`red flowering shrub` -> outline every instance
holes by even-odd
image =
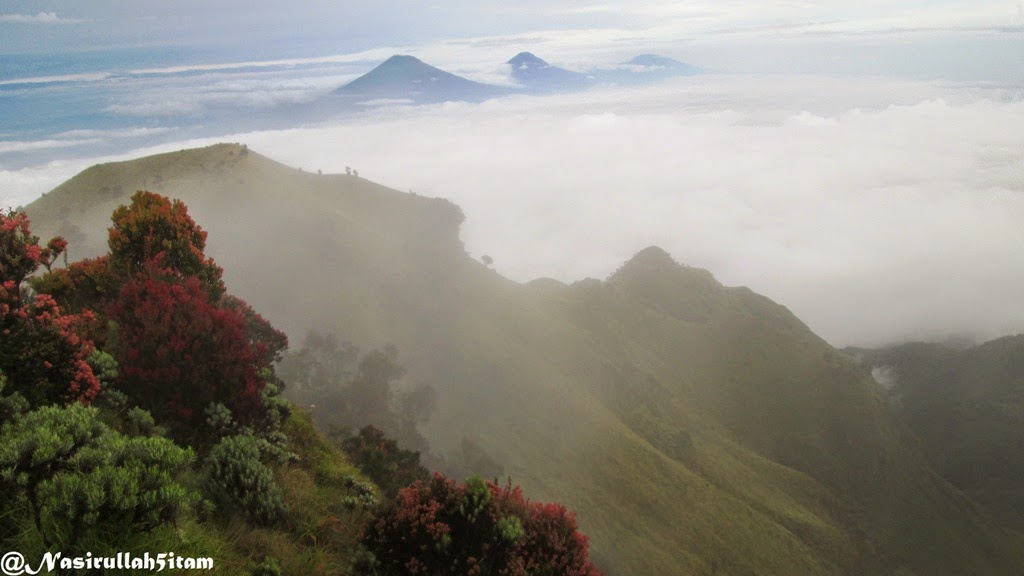
[[[85,310],[99,311],[103,308],[104,302],[117,294],[117,281],[110,270],[108,255],[102,257],[80,260],[29,280],[30,284],[35,291],[52,295],[63,311],[77,312]]]
[[[259,348],[261,352],[261,362],[268,365],[281,360],[284,352],[288,347],[288,338],[284,333],[277,329],[261,315],[254,310],[246,301],[228,294],[221,299],[220,306],[237,314],[243,319],[246,334],[251,344]]]
[[[574,515],[561,505],[532,503],[524,499],[520,487],[503,487],[474,477],[461,484],[436,473],[430,482],[419,482],[400,491],[392,504],[380,511],[363,530],[360,540],[364,553],[356,571],[363,574],[452,576],[481,575],[524,576],[597,576],[601,574],[588,559],[588,541],[586,536],[578,532]]]
[[[221,268],[204,254],[206,234],[191,218],[183,202],[141,190],[133,196],[131,204],[114,210],[108,241],[110,255],[77,262],[32,280],[36,290],[52,293],[63,306],[85,312],[93,310],[101,320],[81,325],[81,329],[115,358],[119,366],[116,387],[133,402],[150,411],[156,420],[169,426],[179,439],[200,440],[206,432],[207,409],[214,403],[229,407],[231,425],[267,428],[268,409],[261,394],[267,381],[276,382],[272,366],[287,346],[287,338],[242,300],[224,294]]]
[[[130,205],[117,207],[112,216],[113,225],[109,230],[110,266],[114,272],[124,278],[130,278],[150,267],[152,262],[159,261],[162,269],[180,276],[199,278],[215,301],[223,294],[222,269],[204,254],[207,233],[190,217],[184,203],[150,192],[140,190],[134,194]]]
[[[93,350],[92,342],[80,337],[77,327],[92,316],[63,316],[52,297],[42,292],[32,297],[22,285],[26,278],[41,266],[49,267],[66,248],[66,242],[58,237],[50,240],[45,247],[39,246],[38,239],[30,233],[28,217],[23,213],[0,211],[0,369],[7,377],[7,384],[1,394],[19,393],[33,406],[48,404],[91,400],[98,391],[100,385],[86,361]]]
[[[179,438],[201,429],[205,421],[204,411],[211,403],[219,402],[230,408],[239,424],[249,424],[259,413],[263,383],[258,376],[260,361],[267,354],[260,344],[252,345],[246,333],[244,319],[236,312],[213,305],[199,278],[190,277],[178,282],[146,276],[140,276],[126,283],[110,310],[110,316],[117,324],[115,357],[120,365],[118,387],[161,422],[167,422]]]

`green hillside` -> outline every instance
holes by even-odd
[[[226,286],[298,342],[308,329],[332,333],[365,349],[395,343],[411,379],[432,384],[437,392],[437,411],[423,432],[436,452],[451,450],[467,437],[496,459],[534,499],[561,501],[578,511],[581,530],[591,535],[593,559],[609,574],[1024,574],[1024,537],[992,518],[934,472],[911,437],[889,414],[886,394],[865,369],[821,340],[785,308],[744,288],[724,288],[706,271],[680,265],[659,248],[644,249],[605,281],[514,283],[467,256],[459,239],[460,210],[448,201],[405,194],[349,175],[321,175],[288,168],[234,144],[216,146],[90,168],[27,207],[37,235],[65,234],[74,259],[103,253],[110,212],[141,188],[182,199],[209,234],[206,251],[225,269]]]
[[[916,343],[875,350],[853,350],[854,354],[891,381],[893,412],[915,432],[933,466],[944,478],[1019,530],[1024,528],[1024,336],[1018,335],[997,339],[969,349],[957,349],[938,344]]]

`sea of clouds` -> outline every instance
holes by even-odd
[[[1024,330],[1024,266],[1019,265],[1024,234],[1024,102],[1020,90],[999,85],[812,76],[695,76],[648,88],[604,88],[584,93],[542,97],[516,96],[477,104],[451,103],[428,107],[391,106],[354,117],[293,129],[242,133],[185,142],[175,141],[103,157],[68,158],[0,172],[6,205],[25,203],[92,163],[225,140],[245,142],[255,151],[308,171],[343,172],[350,165],[366,178],[405,191],[452,199],[467,213],[461,236],[472,256],[490,255],[498,272],[521,282],[545,276],[569,282],[588,277],[605,278],[637,251],[654,243],[685,264],[707,268],[726,285],[745,285],[789,307],[816,332],[835,345],[866,345],[956,335],[985,338]]]

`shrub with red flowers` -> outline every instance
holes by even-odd
[[[199,279],[192,276],[176,283],[159,277],[141,275],[124,285],[116,302],[110,309],[110,316],[117,324],[116,358],[120,368],[118,387],[159,421],[168,423],[177,437],[183,438],[203,428],[206,418],[205,409],[213,403],[221,403],[230,408],[237,422],[244,425],[252,422],[259,414],[263,383],[258,374],[265,351],[258,345],[252,345],[246,333],[244,319],[234,311],[217,307],[211,303]]]
[[[284,351],[288,348],[288,340],[286,335],[276,328],[245,301],[227,293],[220,301],[220,305],[223,309],[231,311],[241,317],[244,323],[246,333],[251,345],[258,348],[261,356],[260,360],[265,364],[269,365],[282,359]]]
[[[109,256],[104,256],[73,262],[64,267],[52,270],[40,276],[30,278],[29,283],[36,292],[50,294],[65,313],[77,313],[88,310],[95,312],[101,311],[106,301],[111,300],[117,295],[119,284],[118,280],[111,271],[109,263]],[[102,341],[106,334],[93,334],[94,341],[98,336],[97,345],[102,346]]]
[[[588,559],[589,539],[578,531],[574,514],[561,505],[533,503],[523,498],[521,489],[510,485],[505,487],[473,477],[461,484],[436,473],[429,482],[419,482],[400,491],[394,501],[375,516],[364,529],[360,537],[362,555],[357,565],[357,573],[395,576],[402,575],[458,576],[475,575],[530,576],[600,576],[600,572]]]
[[[43,265],[47,270],[66,248],[66,242],[58,237],[50,240],[45,247],[40,246],[38,237],[31,235],[28,217],[20,212],[0,212],[0,370],[8,380],[1,394],[7,395],[18,393],[26,399],[30,406],[91,400],[101,386],[86,361],[94,348],[90,341],[81,337],[77,328],[90,319],[90,315],[64,316],[51,296],[44,293],[31,294],[23,284],[27,277]]]
[[[224,292],[221,268],[204,253],[207,234],[189,215],[186,205],[179,200],[172,201],[166,197],[150,192],[140,190],[134,194],[130,205],[117,207],[112,216],[113,225],[109,230],[110,266],[114,272],[125,278],[129,278],[147,269],[155,259],[159,259],[164,270],[183,277],[197,277],[207,287],[213,300],[217,300]]]
[[[86,314],[90,311],[103,320],[83,325],[83,331],[113,356],[120,368],[114,386],[134,403],[150,411],[160,424],[167,424],[177,439],[202,443],[217,440],[207,427],[208,409],[217,404],[230,408],[230,426],[267,432],[267,423],[282,420],[266,417],[275,409],[275,394],[262,394],[268,382],[277,382],[272,366],[287,346],[287,338],[241,299],[225,294],[221,268],[204,253],[207,234],[190,216],[183,202],[141,190],[132,196],[131,204],[115,209],[108,238],[109,255],[74,263],[32,280],[36,291],[48,291],[64,306]],[[41,258],[53,258],[43,249]]]

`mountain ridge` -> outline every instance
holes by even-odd
[[[438,390],[438,411],[423,432],[438,450],[450,449],[467,437],[492,456],[530,493],[577,509],[582,530],[592,536],[592,556],[608,573],[913,574],[1012,573],[1024,571],[1024,537],[1000,524],[937,476],[904,430],[889,417],[885,392],[863,367],[816,336],[786,308],[745,288],[724,287],[705,270],[683,266],[658,247],[641,250],[607,279],[565,284],[512,282],[467,255],[458,235],[463,213],[450,202],[402,193],[351,175],[318,175],[289,168],[238,145],[217,146],[90,168],[26,208],[41,238],[75,227],[81,236],[70,248],[75,259],[103,250],[109,212],[137,187],[184,199],[196,221],[208,231],[207,252],[225,267],[228,287],[295,338],[310,328],[332,333],[365,349],[394,343],[410,373]]]
[[[332,98],[345,98],[363,101],[395,101],[409,103],[433,103],[447,101],[464,101],[477,102],[497,97],[519,93],[545,94],[583,90],[599,84],[630,84],[651,82],[675,76],[697,74],[699,69],[670,58],[649,54],[638,55],[631,60],[608,69],[577,72],[554,66],[530,52],[524,50],[505,62],[510,79],[516,86],[504,86],[475,82],[433,66],[411,55],[395,54],[357,78],[338,88],[332,94]]]

